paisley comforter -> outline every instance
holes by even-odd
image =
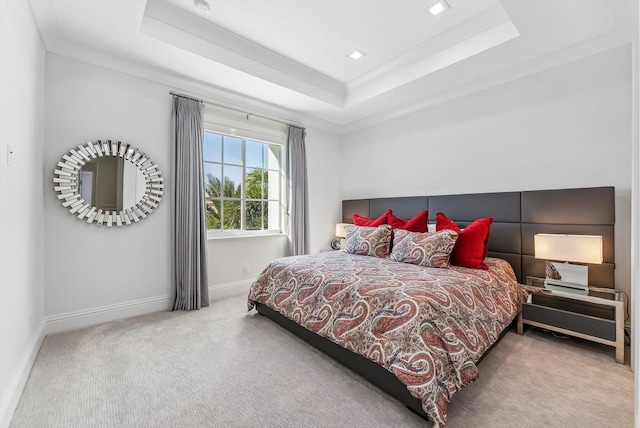
[[[394,374],[422,404],[434,427],[445,426],[447,407],[453,394],[479,377],[476,363],[518,313],[522,300],[515,276],[509,262],[489,257],[485,261],[490,270],[479,270],[452,266],[448,269],[423,267],[375,257],[356,255],[338,251],[276,259],[263,271],[251,287],[248,298],[248,310],[252,309],[256,302],[262,303],[319,335],[378,363]]]

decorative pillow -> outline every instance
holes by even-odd
[[[388,216],[392,213],[390,209],[383,213],[380,217],[376,219],[372,219],[360,216],[354,213],[352,216],[355,225],[358,226],[376,227],[384,224],[388,224]]]
[[[428,210],[425,210],[415,216],[411,219],[407,220],[399,218],[394,216],[392,212],[389,214],[387,223],[392,226],[393,229],[401,229],[410,231],[415,232],[427,232]]]
[[[436,213],[436,228],[438,231],[445,230],[451,230],[458,232],[459,236],[451,255],[450,262],[453,265],[486,270],[489,268],[483,263],[488,251],[488,242],[490,231],[490,227],[493,221],[493,217],[482,218],[474,221],[462,230],[443,213]]]
[[[452,230],[445,230],[434,233],[422,233],[412,232],[402,229],[398,229],[394,231],[393,245],[390,259],[395,261],[420,265],[425,267],[444,268],[449,267],[449,259],[459,234]]]
[[[377,227],[355,226],[350,225],[345,227],[346,236],[345,251],[348,253],[384,258],[388,257],[390,248],[392,231],[391,226],[385,224]]]
[[[435,233],[437,231],[435,223],[430,223],[426,226],[428,227],[427,232]]]

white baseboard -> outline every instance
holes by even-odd
[[[248,292],[251,285],[256,279],[250,279],[248,280],[238,281],[234,282],[215,285],[209,287],[209,298],[210,302],[220,300],[229,297],[236,296],[241,294],[248,295]]]
[[[46,334],[52,334],[87,327],[103,323],[159,311],[167,310],[169,306],[169,295],[163,295],[149,298],[98,307],[51,316],[45,318],[46,324]]]
[[[154,297],[77,311],[46,317],[46,334],[53,334],[91,326],[103,323],[159,311],[168,310],[170,305],[170,295],[163,295]],[[255,279],[239,281],[209,286],[209,300],[214,301],[248,292],[250,286]]]
[[[31,370],[45,337],[45,320],[43,319],[29,343],[22,357],[16,370],[0,400],[0,428],[8,428],[23,391]]]

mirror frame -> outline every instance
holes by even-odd
[[[80,219],[100,226],[104,225],[108,227],[129,225],[140,221],[155,210],[161,201],[164,191],[164,180],[159,167],[149,156],[128,144],[117,141],[105,140],[87,142],[69,150],[57,164],[54,174],[54,189],[63,206]],[[93,159],[104,156],[119,157],[131,162],[143,173],[146,184],[145,195],[133,206],[120,211],[105,211],[94,206],[82,199],[79,192],[78,179],[79,174],[85,164]]]

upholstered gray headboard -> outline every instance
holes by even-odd
[[[424,210],[429,210],[429,222],[435,222],[435,213],[442,212],[462,227],[481,217],[494,217],[489,240],[489,256],[502,258],[510,262],[519,281],[524,282],[527,276],[545,277],[544,260],[534,259],[533,236],[537,233],[552,233],[602,235],[603,239],[603,265],[589,265],[589,281],[591,285],[614,289],[614,228],[615,222],[614,187],[596,187],[591,188],[512,192],[408,197],[344,200],[342,207],[343,222],[352,224],[352,214],[375,218],[390,208],[397,217],[410,218]]]

